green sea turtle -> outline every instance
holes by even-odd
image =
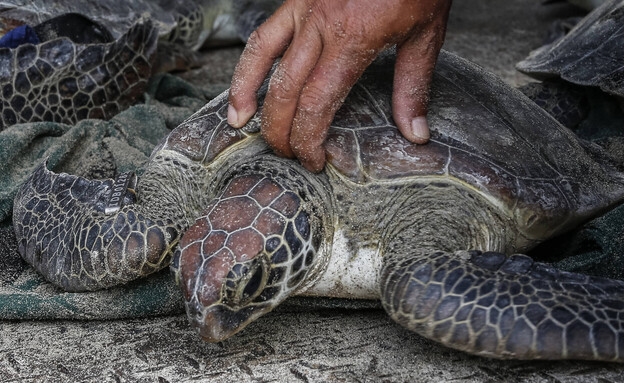
[[[39,121],[52,121],[72,124],[84,118],[109,118],[131,104],[144,90],[151,73],[150,57],[155,50],[157,34],[150,20],[140,20],[122,36],[112,41],[106,33],[88,35],[86,43],[77,43],[66,37],[58,37],[36,44],[24,44],[16,48],[0,48],[0,88],[2,92],[0,106],[0,130],[16,123]],[[78,14],[71,18],[76,23],[80,21],[94,29],[100,28]]]
[[[534,51],[526,58],[517,64],[517,69],[538,79],[553,78],[560,78],[571,83],[584,86],[597,87],[607,93],[620,97],[624,97],[624,36],[624,0],[610,0],[605,2],[580,21],[570,32],[561,38]]]
[[[624,0],[611,0],[605,2],[585,17],[559,20],[549,32],[545,45],[534,51],[526,58],[517,64],[517,69],[543,82],[531,82],[521,87],[521,91],[568,128],[575,129],[588,118],[592,109],[605,120],[621,118],[618,105],[624,106],[624,69],[621,64],[624,60],[624,45],[621,41],[624,36]],[[600,125],[605,128],[606,121]]]
[[[413,145],[401,137],[391,118],[392,56],[385,56],[371,66],[350,93],[331,126],[325,143],[328,163],[322,174],[311,174],[294,161],[274,156],[260,136],[258,116],[238,131],[226,123],[227,92],[216,98],[170,133],[155,149],[141,177],[123,173],[114,180],[89,180],[66,174],[52,174],[43,163],[17,193],[13,219],[19,251],[27,262],[57,286],[70,291],[94,290],[125,282],[167,266],[169,262],[184,295],[189,321],[207,341],[225,340],[293,295],[378,299],[394,320],[419,334],[460,350],[495,358],[624,360],[624,282],[563,272],[519,254],[547,238],[570,229],[612,207],[624,198],[624,177],[595,148],[587,152],[584,143],[519,92],[473,64],[442,51],[433,78],[429,118],[433,137],[427,145]],[[266,92],[266,83],[260,91],[260,101]]]
[[[212,21],[220,11],[219,4],[225,2],[216,0],[206,0],[202,2],[187,0],[168,1],[164,0],[137,0],[133,1],[113,0],[92,1],[56,0],[52,3],[45,0],[8,0],[1,3],[0,16],[0,31],[5,33],[10,29],[18,25],[26,24],[34,26],[61,15],[68,14],[76,14],[81,15],[100,25],[110,33],[113,39],[117,39],[126,33],[136,22],[139,17],[144,16],[152,20],[162,40],[176,42],[190,47],[196,45],[204,26],[204,20],[207,24]],[[201,7],[205,2],[206,8]]]
[[[33,26],[41,44],[24,44],[14,49],[0,48],[0,88],[3,92],[0,107],[0,130],[15,123],[39,121],[52,121],[73,124],[84,118],[97,118],[108,119],[129,106],[144,92],[147,81],[153,72],[187,69],[199,65],[199,58],[191,48],[197,49],[208,39],[233,39],[225,33],[216,36],[218,31],[228,26],[219,17],[230,12],[234,2],[225,0],[135,1],[116,0],[90,1],[59,0],[52,2],[41,0],[29,1],[13,0],[2,2],[0,9],[0,31],[4,33],[16,26],[25,24]]]

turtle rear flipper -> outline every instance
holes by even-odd
[[[173,244],[177,241],[178,234],[172,222],[154,221],[146,216],[134,192],[130,176],[120,177],[116,180],[93,181],[66,174],[55,174],[47,169],[44,161],[35,171],[18,192],[14,202],[13,219],[20,255],[49,281],[67,291],[84,291],[110,287],[154,272],[167,266]]]
[[[620,361],[624,358],[624,322],[621,315],[624,305],[624,282],[559,271],[545,264],[534,262],[526,255],[516,255],[506,258],[504,254],[491,252],[463,252],[432,252],[412,253],[408,256],[395,254],[386,256],[381,274],[382,304],[393,319],[409,329],[452,348],[484,356],[503,359],[572,359]]]

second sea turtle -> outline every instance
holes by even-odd
[[[38,40],[13,47],[0,48],[0,130],[17,123],[41,121],[50,121],[71,124],[85,118],[108,119],[134,103],[144,91],[148,80],[154,72],[186,69],[199,64],[199,59],[193,50],[199,47],[223,26],[217,19],[233,7],[232,0],[176,1],[125,1],[119,0],[85,1],[61,0],[52,2],[38,0],[32,1],[12,0],[3,3],[0,12],[0,29],[4,34],[16,27],[31,27]]]

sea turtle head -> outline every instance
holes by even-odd
[[[182,288],[186,296],[186,309],[191,325],[196,328],[202,338],[210,342],[216,342],[224,340],[240,331],[253,321],[276,307],[288,294],[288,288],[269,279],[272,273],[270,260],[267,254],[263,253],[249,260],[237,262],[225,251],[216,253],[206,261],[204,266],[195,271],[193,278],[184,281]],[[186,273],[185,260],[182,260],[182,274]]]
[[[190,322],[194,325],[205,340],[214,342],[223,340],[243,329],[251,322],[272,310],[289,296],[299,292],[317,273],[319,248],[321,244],[321,233],[319,220],[313,217],[297,192],[284,188],[269,175],[247,175],[234,179],[185,233],[174,256],[172,267],[176,280],[182,289]]]

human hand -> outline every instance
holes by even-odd
[[[235,128],[241,128],[257,110],[257,92],[276,58],[284,54],[271,78],[263,106],[261,132],[267,142],[278,155],[298,158],[304,167],[313,172],[321,172],[325,163],[324,141],[331,121],[352,87],[363,72],[382,50],[397,43],[397,55],[393,88],[393,118],[404,137],[415,143],[426,143],[429,138],[429,129],[426,119],[429,88],[435,63],[443,42],[451,0],[286,0],[284,4],[262,25],[251,35],[234,73],[229,96],[228,123]]]

